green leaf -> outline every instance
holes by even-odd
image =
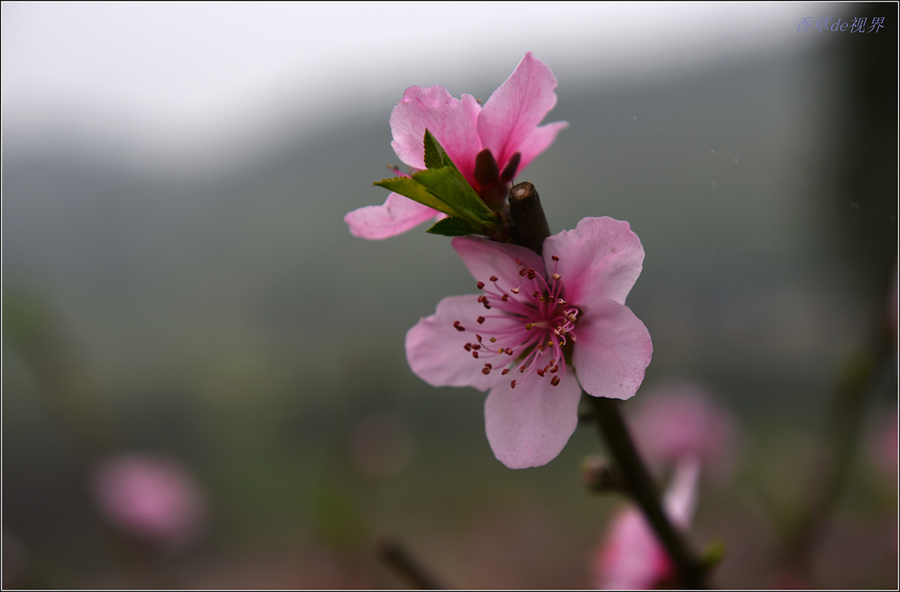
[[[426,129],[424,139],[424,161],[427,169],[440,168],[452,163],[445,151],[428,129]]]
[[[411,177],[396,177],[373,183],[409,198],[417,202],[465,222],[471,229],[463,234],[475,232],[487,234],[490,230],[496,228],[499,223],[494,213],[483,201],[462,175],[435,137],[426,129],[424,137],[425,162],[427,170],[415,172]]]
[[[458,217],[461,217],[476,226],[493,226],[497,224],[496,216],[484,203],[454,165],[420,171],[414,174],[413,178],[438,199],[458,213]]]
[[[397,177],[386,179],[373,183],[373,185],[379,186],[409,198],[417,202],[451,216],[460,216],[457,212],[427,190],[427,188],[417,181],[414,177]]]
[[[440,220],[426,231],[429,233],[446,236],[463,236],[478,233],[468,222],[460,218],[449,217]]]

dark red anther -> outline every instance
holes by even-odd
[[[477,359],[479,356],[478,351],[472,351],[472,354],[473,358]]]
[[[505,375],[509,373],[510,371],[510,369],[508,368],[506,368],[501,371],[501,375]]]
[[[560,377],[557,375],[551,379],[551,385],[553,386],[557,386],[560,382]]]
[[[559,257],[554,255],[551,257],[553,261],[557,262],[559,261]]]
[[[485,286],[484,282],[478,281],[477,284],[477,288],[480,290],[484,288]]]
[[[530,281],[536,277],[536,272],[533,268],[529,268],[527,271],[527,276]]]
[[[457,331],[464,332],[465,328],[461,325],[459,321],[457,320],[458,321],[454,321],[453,326]]]
[[[478,324],[482,324],[485,322],[485,318],[481,316],[479,316],[476,320]]]
[[[512,380],[510,384],[511,386],[511,388],[515,388],[516,384],[516,380]]]
[[[513,350],[510,348],[506,348],[504,351],[507,355],[512,356],[513,354]]]

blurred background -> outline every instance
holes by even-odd
[[[432,389],[411,374],[404,356],[404,333],[447,295],[472,293],[472,280],[445,239],[416,230],[383,242],[351,238],[342,218],[351,209],[383,202],[387,192],[371,185],[396,163],[387,117],[407,86],[436,84],[486,100],[531,50],[559,79],[557,105],[545,121],[567,120],[571,126],[518,179],[535,183],[554,234],[590,215],[628,220],[647,251],[643,271],[627,302],[654,338],[654,355],[643,388],[623,409],[636,420],[669,391],[697,391],[727,422],[726,470],[704,471],[691,539],[700,551],[718,540],[727,552],[712,581],[721,587],[897,587],[897,4],[457,3],[2,3],[3,586],[51,588],[398,588],[409,584],[377,554],[387,540],[398,544],[444,586],[462,588],[588,588],[610,517],[626,503],[622,496],[586,493],[579,467],[585,457],[604,453],[593,426],[580,426],[562,454],[546,467],[512,472],[494,459],[484,435],[483,394],[471,389]],[[847,456],[839,488],[799,561],[790,554],[817,492],[817,459]],[[830,414],[849,379],[864,375],[848,413]],[[834,415],[849,420],[843,441],[827,437]],[[865,34],[839,30],[855,18],[867,18]]]

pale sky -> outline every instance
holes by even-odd
[[[272,143],[286,130],[315,129],[340,122],[348,113],[386,117],[407,86],[442,84],[455,95],[501,84],[527,50],[550,66],[563,86],[588,79],[620,84],[661,76],[679,76],[721,62],[804,51],[827,42],[827,34],[797,33],[796,22],[803,17],[838,16],[847,11],[842,4],[742,3],[367,3],[30,3],[2,3],[2,85],[4,150],[38,149],[62,136],[93,149],[174,167],[199,149],[210,154],[209,166],[222,166],[256,143]]]

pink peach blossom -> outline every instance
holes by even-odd
[[[557,101],[555,91],[557,81],[548,67],[528,52],[511,75],[491,96],[482,108],[472,95],[463,94],[461,99],[454,99],[444,87],[437,85],[425,88],[417,86],[409,87],[391,114],[392,146],[401,161],[416,171],[425,169],[423,141],[426,129],[432,133],[466,180],[493,210],[501,209],[514,175],[525,169],[532,160],[552,143],[560,130],[568,125],[565,121],[538,126]],[[428,220],[443,217],[439,212],[393,192],[382,206],[367,206],[348,213],[345,219],[353,235],[369,239],[383,239],[402,233]]]
[[[113,526],[132,536],[169,549],[181,549],[196,541],[203,529],[206,517],[206,501],[197,481],[185,467],[176,461],[153,454],[130,453],[113,457],[102,462],[92,473],[91,490],[98,510]]]
[[[582,389],[590,395],[622,399],[633,397],[641,382],[653,351],[647,329],[624,303],[642,268],[644,249],[628,223],[606,217],[582,219],[575,229],[546,238],[543,244],[543,257],[526,248],[472,236],[454,238],[452,244],[476,280],[480,295],[447,297],[438,304],[435,314],[422,320],[407,333],[406,355],[412,371],[432,386],[471,386],[489,393],[485,403],[486,436],[496,457],[511,469],[544,465],[558,455],[576,428],[578,405]]]
[[[643,393],[641,403],[633,417],[630,425],[637,445],[643,456],[652,465],[670,465],[685,457],[698,457],[703,464],[705,470],[710,470],[722,478],[733,468],[737,445],[739,428],[736,419],[701,387],[690,383],[682,383],[656,387]]]
[[[630,505],[612,518],[608,535],[596,554],[592,565],[593,587],[600,589],[649,589],[675,587],[677,574],[674,566],[645,517],[637,507]],[[696,458],[684,458],[677,466],[663,500],[663,507],[674,526],[684,529],[689,527],[695,510],[700,463]]]

